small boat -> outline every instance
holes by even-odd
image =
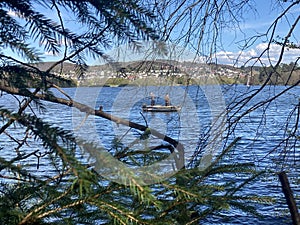
[[[148,112],[176,112],[181,110],[181,107],[179,106],[175,106],[169,105],[171,106],[157,105],[143,105],[142,108],[143,111]]]

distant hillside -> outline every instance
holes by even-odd
[[[63,63],[56,65],[52,71],[54,72],[58,72],[62,70],[64,74],[70,71],[74,71],[75,69],[75,64],[64,62],[66,63]],[[43,62],[39,63],[36,63],[30,64],[38,68],[39,70],[44,71],[45,71],[57,62]]]
[[[147,61],[116,62],[102,65],[89,66],[83,75],[79,80],[75,64],[69,63],[58,64],[52,71],[57,75],[61,76],[68,79],[72,79],[78,81],[80,86],[88,86],[107,85],[107,79],[111,79],[112,85],[124,85],[129,84],[139,79],[143,79],[146,77],[152,77],[152,80],[171,77],[178,79],[178,84],[184,83],[182,77],[185,76],[195,79],[204,79],[209,78],[216,79],[221,83],[231,83],[244,84],[248,83],[253,84],[262,84],[267,78],[272,68],[252,67],[240,67],[240,68],[228,65],[216,64],[209,64],[190,62],[180,62],[172,60],[161,60]],[[269,82],[271,84],[293,84],[299,80],[300,80],[300,71],[299,67],[292,67],[291,65],[283,64],[276,73],[273,74]],[[32,64],[41,70],[45,71],[52,66],[55,62],[44,62],[42,63]],[[291,73],[291,69],[295,70]]]

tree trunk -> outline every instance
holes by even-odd
[[[286,199],[291,215],[293,223],[293,225],[300,225],[300,219],[297,206],[295,200],[293,196],[292,190],[291,190],[287,175],[286,175],[285,171],[283,171],[278,174],[280,181],[282,185],[282,189]]]

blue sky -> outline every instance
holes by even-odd
[[[268,35],[264,35],[275,20],[289,4],[277,5],[274,3],[277,1],[269,1],[253,0],[253,6],[257,11],[250,10],[246,11],[247,13],[243,14],[244,20],[241,20],[240,29],[232,30],[228,30],[224,29],[221,35],[222,39],[222,45],[219,45],[215,55],[219,64],[234,64],[240,66],[247,62],[247,65],[251,65],[257,60],[247,61],[252,57],[254,58],[260,55],[269,45],[271,31]],[[300,7],[298,6],[291,9],[287,16],[279,21],[275,30],[274,38],[278,36],[282,37],[286,36],[292,24],[300,13]],[[272,43],[269,47],[269,51],[261,57],[260,63],[256,64],[258,66],[262,64],[267,65],[276,63],[280,53],[281,47]],[[300,55],[300,49],[290,49],[284,53],[283,63],[289,63],[296,60]],[[262,35],[261,37],[251,43],[249,47],[242,50],[241,48],[245,43],[245,39],[256,35]],[[183,57],[185,60],[194,59],[192,50],[188,49]],[[292,36],[292,41],[300,46],[300,36]],[[294,32],[296,34],[300,34],[300,23]],[[206,58],[198,57],[200,61],[206,61]],[[128,58],[129,56],[128,52],[125,52],[126,56]],[[120,51],[124,51],[124,49],[117,49]],[[181,45],[176,47],[180,49]],[[142,57],[142,54],[136,57]],[[238,57],[238,62],[235,61]],[[171,59],[177,59],[176,57]]]
[[[265,34],[267,30],[271,25],[274,21],[276,17],[281,14],[285,7],[286,7],[290,4],[285,3],[281,6],[277,5],[276,1],[273,0],[269,1],[264,1],[256,0],[255,3],[257,13],[251,13],[244,15],[245,19],[241,25],[243,32],[249,37],[257,35]],[[249,57],[253,57],[257,56],[267,47],[267,43],[269,40],[271,32],[270,31],[268,36],[263,36],[256,41],[252,43],[250,47],[246,49],[242,52],[238,48],[238,42],[244,39],[242,34],[235,37],[231,34],[225,34],[224,41],[231,44],[223,46],[226,50],[222,52],[217,53],[220,60],[226,63],[230,63],[230,59],[226,59],[226,55],[235,58],[239,54],[241,54],[240,61],[241,59],[241,63],[245,62]],[[298,3],[298,6],[291,9],[287,16],[278,22],[276,31],[274,36],[285,37],[290,29],[291,25],[300,14],[300,8]],[[284,58],[284,62],[287,63],[297,60],[295,59],[300,56],[300,50],[292,49],[285,52]],[[278,58],[280,47],[274,44],[271,44],[269,52],[269,58],[273,60],[271,61],[275,63]],[[293,43],[300,45],[300,23],[293,32],[299,36],[292,36]],[[268,64],[267,56],[266,55],[262,57],[264,63]],[[234,39],[232,43],[232,39]]]
[[[243,33],[226,30],[222,34],[222,39],[223,43],[222,48],[218,49],[215,55],[218,59],[217,63],[226,64],[233,64],[239,55],[239,66],[246,62],[249,58],[258,56],[267,45],[266,43],[269,41],[267,36],[263,36],[259,39],[252,43],[252,45],[242,51],[241,52],[240,46],[246,42],[244,42],[245,36],[250,37],[256,35],[265,33],[268,28],[279,14],[282,10],[281,6],[275,5],[274,0],[266,1],[254,0],[254,6],[258,12],[255,13],[251,10],[244,14],[244,20],[241,24],[240,27]],[[300,8],[298,4],[298,7],[291,10],[291,14],[278,23],[278,28],[275,36],[279,35],[285,37],[291,25],[291,24],[300,13]],[[284,62],[288,63],[295,60],[296,58],[300,56],[300,50],[291,49],[285,53]],[[272,44],[270,47],[268,58],[275,62],[278,57],[280,47]],[[43,57],[43,61],[52,61],[60,59],[62,56],[54,56],[48,52],[44,52],[41,48],[41,52]],[[300,36],[293,36],[293,41],[300,46]],[[80,30],[81,28],[76,23],[70,22],[72,26],[73,29]],[[97,64],[100,60],[88,59],[88,64]],[[268,64],[267,56],[262,56],[262,63]],[[300,35],[300,25],[297,26],[295,33]],[[46,12],[47,16],[52,17],[51,12]],[[39,47],[37,43],[34,47]],[[71,21],[73,18],[67,18]],[[14,55],[11,51],[9,54]],[[285,3],[282,7],[286,7]]]

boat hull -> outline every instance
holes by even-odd
[[[170,106],[156,105],[150,106],[144,105],[142,108],[143,111],[148,112],[176,112],[181,110],[181,107],[179,106]]]

